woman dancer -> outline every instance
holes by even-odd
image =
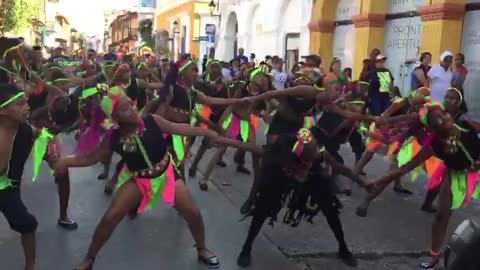
[[[204,77],[204,81],[197,84],[196,87],[203,93],[208,96],[219,98],[231,98],[230,89],[223,81],[221,74],[221,66],[219,62],[215,60],[211,60],[207,64],[207,71]],[[212,109],[208,107],[197,104],[196,112],[203,118],[209,120],[214,124],[217,125],[222,115],[225,110],[225,106],[218,106]],[[205,137],[197,151],[194,159],[189,170],[189,177],[195,177],[198,166],[199,163],[206,151],[209,145],[208,139]],[[226,167],[226,163],[220,158],[217,164],[222,167]],[[193,138],[190,143],[193,144]],[[197,122],[195,118],[193,122]]]
[[[245,142],[250,142],[254,143],[256,139],[255,131],[257,127],[255,123],[256,119],[252,114],[254,113],[252,104],[244,103],[227,107],[219,121],[223,130],[230,138],[243,140]],[[236,87],[234,94],[234,98],[245,98],[256,95],[269,89],[268,87],[271,85],[271,79],[267,73],[261,68],[257,68],[250,72],[250,77],[248,83],[237,83],[232,86]],[[208,191],[208,181],[217,163],[224,154],[226,150],[226,147],[222,147],[214,154],[208,165],[203,177],[199,183],[200,189],[204,191]],[[246,172],[243,169],[244,156],[240,153],[235,155],[235,160],[238,165],[236,170]],[[259,157],[255,155],[252,155],[254,170],[254,175],[257,176],[259,165]],[[224,185],[230,185],[230,183],[224,182]]]
[[[195,85],[199,80],[198,69],[196,63],[191,60],[182,60],[177,63],[179,78],[176,84],[169,87],[166,101],[169,106],[167,110],[163,114],[167,120],[177,123],[191,123],[192,117],[205,122],[195,111],[196,104],[212,107],[217,106],[227,106],[240,103],[248,102],[250,99],[234,98],[227,99],[208,96],[195,89]],[[184,177],[184,168],[185,156],[188,152],[186,148],[187,138],[177,135],[172,136],[173,143],[174,157],[181,173],[182,177]]]
[[[397,99],[381,114],[381,118],[388,118],[396,116],[405,115],[412,111],[418,111],[419,107],[425,103],[425,97],[429,96],[431,92],[429,88],[425,87],[422,87],[417,90],[412,92],[408,97]],[[367,141],[367,148],[365,152],[357,163],[354,170],[355,174],[359,174],[371,160],[376,152],[386,143],[374,138],[369,138]],[[412,192],[402,186],[401,179],[397,179],[394,186],[394,191],[401,194],[412,195]],[[373,124],[371,124],[369,130],[373,133],[381,136],[383,131]],[[391,149],[391,153],[398,150],[398,141],[395,147]],[[390,166],[395,166],[393,162]]]
[[[276,99],[279,105],[273,118],[271,121],[267,135],[267,143],[274,143],[279,135],[286,134],[293,134],[305,125],[309,128],[313,126],[305,116],[311,114],[315,106],[319,107],[324,111],[330,112],[341,116],[348,119],[371,122],[379,119],[377,117],[351,112],[342,108],[337,104],[340,99],[340,93],[342,86],[335,74],[329,73],[321,80],[317,80],[314,85],[302,85],[280,91],[272,91],[253,97],[253,101],[259,101],[271,99]],[[254,181],[249,197],[240,210],[243,213],[247,213],[251,207],[256,196],[259,184],[258,181]],[[309,81],[313,81],[305,77],[301,80]]]
[[[415,133],[406,139],[401,137],[390,146],[389,152],[392,157],[392,161],[390,169],[394,170],[410,161],[421,149],[423,144],[423,139],[425,136],[424,129],[407,131],[407,133]],[[412,93],[409,98],[405,98],[394,102],[387,112],[387,115],[393,114],[391,112],[399,111],[402,112],[402,110],[397,110],[408,106],[410,112],[418,112],[425,100],[431,92],[428,88],[423,87]],[[387,186],[381,186],[374,192],[369,194],[357,209],[357,216],[366,217],[368,212],[368,208],[372,200],[378,196]],[[433,190],[428,191],[423,204],[420,210],[431,213],[436,211],[433,203],[440,189],[438,188]],[[440,161],[434,157],[430,157],[418,169],[422,169],[431,177],[435,171],[440,165]],[[450,104],[448,106],[453,113],[454,110]],[[394,181],[396,182],[401,181],[401,177]],[[449,100],[453,98],[449,93]],[[460,104],[461,100],[458,100],[458,104]],[[451,93],[452,90],[446,91]]]
[[[472,199],[480,199],[480,185],[478,184],[480,159],[480,140],[476,132],[467,121],[459,120],[456,124],[451,116],[437,103],[432,100],[423,107],[418,115],[422,125],[428,132],[422,149],[406,164],[384,176],[368,184],[370,186],[381,188],[397,178],[402,176],[421,164],[429,158],[435,156],[444,162],[430,178],[426,188],[430,190],[440,185],[439,202],[439,207],[432,226],[431,260],[421,264],[423,269],[433,269],[440,259],[441,247],[445,240],[449,222],[453,210],[463,207]],[[378,188],[371,193],[378,192]]]
[[[363,187],[363,182],[353,175],[352,171],[335,162],[316,141],[313,135],[309,130],[303,128],[298,131],[297,136],[285,135],[279,135],[274,143],[264,146],[261,167],[261,179],[257,199],[254,204],[253,217],[247,237],[237,261],[238,266],[247,267],[251,264],[251,252],[253,243],[263,224],[268,217],[275,221],[277,215],[284,205],[288,205],[291,218],[286,222],[293,222],[292,226],[296,226],[306,212],[306,208],[311,207],[319,209],[324,215],[339,244],[339,256],[346,265],[356,266],[357,262],[348,248],[345,241],[341,222],[335,204],[336,198],[330,186],[333,181],[322,169],[321,164],[324,160],[336,167],[344,174],[355,179]],[[310,217],[306,216],[310,222],[315,212]],[[298,210],[298,216],[294,216]]]
[[[192,127],[187,124],[176,124],[165,120],[158,116],[150,115],[141,119],[132,101],[126,96],[121,88],[116,87],[109,90],[108,96],[102,100],[102,109],[107,116],[118,125],[109,139],[105,138],[97,150],[89,154],[73,156],[62,159],[56,165],[56,171],[71,167],[83,167],[90,166],[110,155],[113,150],[121,155],[126,164],[125,173],[118,184],[119,188],[109,208],[98,225],[86,257],[77,269],[81,270],[92,269],[95,258],[118,224],[131,208],[140,205],[137,212],[141,212],[146,208],[151,208],[156,200],[161,196],[167,203],[175,207],[185,219],[196,242],[199,258],[209,266],[218,267],[219,262],[215,255],[208,250],[205,243],[204,226],[200,212],[193,202],[189,191],[184,181],[175,181],[182,179],[173,165],[174,161],[168,152],[167,142],[164,133],[186,136],[208,136],[213,142],[255,150],[254,146],[244,145],[238,142],[219,137],[216,133],[205,129]],[[162,110],[166,107],[162,105]]]
[[[146,93],[147,89],[151,90],[163,87],[163,83],[148,83],[144,80],[138,79],[132,75],[132,71],[128,64],[114,63],[109,63],[104,66],[105,73],[111,87],[118,87],[124,91],[130,99],[134,101],[139,111],[142,111],[147,101],[147,95]],[[120,160],[116,166],[114,174],[110,180],[106,183],[104,191],[105,194],[110,195],[113,191],[114,187],[117,182],[120,171],[124,164],[124,160]]]
[[[28,158],[34,142],[37,133],[27,122],[29,110],[25,94],[14,85],[10,84],[2,84],[0,87],[0,132],[3,142],[0,148],[0,163],[2,174],[0,177],[0,211],[5,217],[10,225],[11,229],[21,234],[21,238],[25,259],[25,270],[33,270],[35,265],[36,249],[35,233],[38,223],[34,216],[29,213],[20,196],[20,185],[23,174],[24,166]]]

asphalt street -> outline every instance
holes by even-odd
[[[37,233],[37,246],[38,270],[60,270],[73,269],[84,257],[96,226],[112,199],[103,194],[103,182],[97,180],[97,175],[102,171],[99,165],[87,168],[71,169],[72,193],[70,203],[70,217],[79,223],[78,231],[65,231],[57,226],[58,210],[58,202],[56,188],[47,166],[42,166],[41,174],[34,184],[31,180],[31,162],[26,165],[22,190],[22,197],[31,213],[35,215],[40,224]],[[198,262],[193,240],[184,221],[175,210],[159,203],[156,208],[143,214],[133,221],[126,218],[117,229],[111,239],[100,253],[94,269],[107,270],[179,270],[210,269]],[[194,198],[202,212],[206,226],[208,247],[217,255],[221,262],[221,269],[232,270],[241,268],[236,265],[236,259],[248,230],[248,223],[238,223],[239,214],[235,206],[217,189],[212,187],[208,193],[200,192],[196,183],[190,183]],[[23,270],[23,255],[18,234],[11,231],[5,219],[0,217],[0,270]],[[288,270],[299,269],[298,264],[291,262],[274,246],[263,235],[256,244],[256,254],[251,269],[265,269]],[[72,151],[73,138],[65,138],[66,152]]]
[[[415,183],[405,177],[405,185],[415,192],[413,196],[396,195],[390,188],[372,204],[367,219],[355,216],[355,209],[365,192],[356,187],[352,196],[339,196],[344,205],[341,216],[347,241],[360,260],[359,270],[397,270],[418,269],[419,260],[429,248],[431,222],[433,216],[420,211],[426,178],[421,176]],[[26,164],[22,196],[28,208],[37,218],[40,224],[37,232],[38,252],[38,270],[72,269],[84,257],[95,227],[112,199],[103,194],[103,182],[96,179],[101,170],[100,165],[79,169],[71,169],[72,194],[71,198],[70,215],[79,225],[79,230],[70,232],[57,227],[58,207],[56,188],[47,166],[43,164],[41,175],[35,183],[31,182],[31,163]],[[148,269],[168,269],[183,270],[208,268],[198,262],[192,239],[185,223],[173,209],[159,203],[156,208],[143,214],[133,221],[126,219],[119,226],[109,242],[100,253],[95,269],[139,270]],[[237,173],[233,160],[233,150],[229,149],[224,158],[228,165],[225,169],[217,167],[211,180],[208,192],[200,192],[197,181],[215,149],[210,149],[200,164],[200,171],[198,176],[187,181],[205,220],[209,248],[217,254],[222,264],[221,269],[231,270],[240,269],[236,264],[236,258],[246,237],[250,219],[240,222],[239,208],[246,198],[252,182],[252,177]],[[323,217],[319,214],[312,225],[303,221],[298,228],[293,228],[279,222],[272,226],[264,226],[262,233],[255,243],[251,269],[265,270],[330,269],[340,270],[349,269],[336,259],[337,244]],[[18,234],[11,231],[3,217],[0,221],[0,258],[2,262],[0,269],[22,269],[23,257]],[[480,205],[474,201],[466,208],[454,213],[450,227],[451,232],[462,221],[479,213]],[[378,154],[366,169],[368,179],[378,176],[387,171],[387,162]],[[348,146],[341,149],[347,166],[353,166],[353,156]],[[69,136],[63,140],[68,152],[72,150],[73,140]],[[262,132],[258,132],[258,143],[264,143]],[[251,159],[247,154],[247,167],[251,167]],[[224,186],[223,182],[229,182],[231,186]],[[339,179],[341,184],[346,179]]]
[[[365,191],[354,185],[353,196],[338,195],[344,206],[341,216],[347,242],[360,259],[358,269],[373,270],[398,270],[417,269],[420,261],[430,248],[431,230],[433,215],[419,210],[426,194],[424,187],[427,181],[427,177],[421,175],[413,182],[408,175],[403,178],[404,186],[413,191],[414,195],[410,196],[400,195],[393,192],[393,187],[389,188],[372,203],[367,218],[360,218],[355,213],[356,208],[365,195]],[[337,243],[323,216],[319,214],[314,220],[314,225],[303,221],[297,229],[278,222],[273,227],[265,225],[262,233],[289,258],[293,259],[300,264],[300,269],[329,269],[342,270],[351,269],[340,262],[336,259]],[[217,167],[211,179],[211,187],[217,187],[238,209],[246,199],[252,183],[252,177],[237,173],[233,158],[234,151],[229,149],[223,160],[229,165],[225,168]],[[472,201],[467,207],[455,212],[452,216],[450,227],[450,233],[464,220],[468,218],[477,218],[480,211],[480,202]],[[384,156],[377,154],[365,169],[367,175],[365,179],[373,179],[386,173],[388,169],[388,163]],[[344,145],[341,150],[346,166],[353,167],[355,162],[353,153],[348,145]],[[265,143],[263,132],[259,131],[256,138],[259,143]],[[205,168],[209,158],[204,158],[200,164],[200,168]],[[338,181],[340,186],[344,185],[348,180],[340,177]],[[247,164],[251,164],[251,157],[247,154]],[[208,154],[212,154],[214,150],[209,150]],[[225,187],[224,182],[231,184]],[[201,175],[197,175],[196,179],[200,179]],[[249,218],[243,223],[249,223]]]

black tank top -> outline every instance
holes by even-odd
[[[451,154],[445,152],[444,144],[439,140],[435,138],[432,141],[431,146],[437,158],[443,160],[445,164],[449,169],[458,170],[460,171],[469,168],[472,164],[469,155],[473,160],[477,160],[480,156],[480,140],[475,130],[466,122],[461,120],[456,123],[462,128],[468,130],[467,132],[461,131],[461,133],[459,141],[463,144],[463,148],[467,151],[468,155],[463,151],[462,147],[458,147],[458,152]]]
[[[304,116],[308,114],[312,110],[316,103],[315,99],[306,99],[287,96],[287,102],[294,112],[299,116]]]
[[[48,93],[47,91],[43,91],[40,95],[34,95],[34,94],[29,96],[27,101],[31,111],[35,110],[42,107],[46,105],[46,102]]]
[[[197,90],[190,91],[184,87],[177,84],[176,84],[172,86],[173,92],[173,98],[170,104],[171,107],[177,108],[186,111],[190,112],[194,107],[196,103],[198,94]]]
[[[140,139],[152,164],[155,165],[163,159],[167,151],[167,142],[163,135],[163,133],[154,120],[152,115],[148,115],[143,119],[145,127],[144,132]],[[123,145],[120,140],[120,129],[115,129],[112,134],[111,141],[111,146],[112,150],[118,153],[125,161],[130,171],[137,171],[149,169],[140,149],[137,145],[137,151],[133,152],[125,152],[123,149]]]
[[[144,108],[147,101],[147,97],[146,90],[147,89],[138,87],[137,80],[135,77],[132,77],[131,82],[127,89],[126,88],[126,93],[129,98],[137,103],[137,108],[140,110]]]
[[[34,139],[34,135],[32,127],[28,124],[20,124],[14,139],[10,157],[8,167],[7,177],[11,179],[20,182],[23,174],[25,164],[30,154],[33,145]]]
[[[410,111],[411,107],[411,105],[408,98],[402,98],[402,100],[397,102],[401,102],[403,103],[403,107],[399,110],[391,114],[393,115],[389,116],[392,117],[406,114]]]

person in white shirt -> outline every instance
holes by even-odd
[[[287,73],[283,71],[283,67],[284,63],[282,59],[279,59],[275,65],[271,73],[274,80],[274,84],[277,90],[283,90],[285,87],[286,82],[288,78],[288,74]]]
[[[427,75],[431,90],[431,97],[438,102],[443,103],[445,93],[451,85],[453,74],[451,67],[453,59],[453,55],[450,51],[446,51],[441,54],[440,60],[441,60],[440,64],[435,65],[428,71]]]

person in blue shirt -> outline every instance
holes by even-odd
[[[240,62],[240,64],[248,63],[249,61],[248,56],[247,58],[244,54],[244,50],[243,48],[239,48],[238,53],[238,55],[234,58]]]

